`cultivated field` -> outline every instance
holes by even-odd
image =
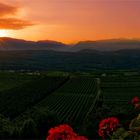
[[[76,126],[77,131],[81,133],[81,127],[84,126],[86,121],[91,122],[86,124],[90,126],[93,122],[97,122],[94,119],[94,115],[97,115],[98,110],[102,109],[105,113],[101,115],[107,115],[107,111],[112,112],[110,111],[117,112],[129,111],[128,103],[132,98],[136,96],[140,97],[140,76],[130,75],[120,75],[119,73],[115,75],[106,75],[101,74],[95,75],[94,73],[90,74],[70,74],[58,73],[54,74],[44,73],[37,74],[27,73],[1,72],[0,75],[0,113],[5,119],[8,118],[9,120],[8,127],[13,131],[18,130],[22,131],[23,123],[30,119],[36,122],[37,127],[42,121],[42,125],[46,124],[41,120],[47,121],[48,128],[52,126],[61,123],[67,123],[73,126]],[[52,118],[57,119],[56,124],[54,124],[54,119],[52,122]],[[48,119],[47,116],[53,117]],[[39,133],[41,138],[43,135]],[[44,129],[44,126],[40,127]]]

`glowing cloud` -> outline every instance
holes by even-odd
[[[5,18],[1,19],[0,20],[0,29],[11,29],[16,30],[26,28],[28,26],[34,25],[28,21],[14,18],[9,18],[3,19]]]
[[[0,4],[0,17],[1,15],[0,22],[0,29],[6,29],[17,30],[25,28],[28,26],[30,26],[35,25],[33,24],[29,21],[22,19],[12,17],[15,16],[18,12],[19,7],[16,7],[9,5],[1,3]]]

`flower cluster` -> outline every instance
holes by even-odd
[[[105,136],[110,136],[111,133],[116,130],[116,129],[119,125],[119,120],[117,118],[113,117],[108,117],[110,118],[107,118],[101,121],[99,125],[99,128],[98,133],[100,137],[105,138]]]
[[[48,133],[49,133],[48,138],[47,136],[46,140],[89,140],[83,136],[79,136],[75,133],[74,133],[72,128],[68,125],[67,124],[63,124],[63,125],[58,126],[50,129]]]
[[[134,106],[135,110],[136,109],[140,107],[140,99],[138,97],[134,97],[131,101],[131,102]]]

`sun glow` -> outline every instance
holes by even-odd
[[[0,30],[0,37],[7,37],[8,35],[8,31],[4,30]]]

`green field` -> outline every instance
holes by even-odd
[[[104,99],[104,105],[108,105],[106,106],[113,108],[119,106],[128,106],[128,102],[131,101],[132,98],[136,96],[139,97],[140,97],[140,76],[120,76],[116,77],[106,77],[101,79],[102,83],[101,86],[102,92]]]
[[[82,124],[82,123],[88,114],[90,110],[96,106],[96,103],[99,98],[97,84],[97,79],[93,78],[85,77],[72,77],[62,86],[54,92],[40,102],[36,105],[34,106],[35,110],[37,108],[48,108],[49,111],[55,112],[58,117],[59,117],[61,122],[64,122],[74,124]],[[22,115],[24,116],[20,116],[16,119],[19,120],[17,121],[22,120],[28,116],[23,114]],[[24,113],[30,115],[30,111],[32,114],[33,110],[33,109],[32,109]]]
[[[6,90],[16,87],[17,87],[25,83],[29,82],[33,80],[35,80],[39,77],[36,75],[32,75],[21,73],[7,72],[0,72],[0,92]]]
[[[128,75],[117,73],[112,75],[98,74],[90,73],[85,73],[80,75],[80,72],[76,77],[76,74],[68,73],[61,73],[57,72],[51,73],[42,73],[38,74],[34,73],[8,72],[0,72],[0,112],[5,118],[9,118],[10,123],[13,130],[18,126],[18,130],[22,130],[21,128],[26,120],[31,119],[35,121],[38,126],[39,122],[39,117],[45,119],[46,117],[40,115],[53,115],[53,118],[57,118],[57,123],[67,123],[73,126],[76,126],[77,131],[81,133],[81,128],[84,127],[86,121],[91,122],[86,124],[90,126],[93,122],[97,122],[94,119],[94,114],[96,117],[98,109],[107,109],[111,112],[119,111],[128,110],[128,103],[132,98],[136,96],[140,97],[140,75]],[[51,125],[53,121],[49,121],[48,130]],[[103,115],[107,115],[106,110]]]
[[[97,94],[98,96],[97,83],[96,79],[93,78],[77,77],[73,78],[72,78],[60,88],[57,90],[52,94],[41,102],[40,102],[38,106],[44,107],[45,106],[49,108],[49,110],[56,112],[56,114],[60,117],[61,121],[75,123],[73,122],[79,123],[77,122],[82,123],[83,120],[85,119],[86,115],[92,106],[95,105],[97,98],[98,100]]]
[[[19,85],[13,84],[14,85],[12,87],[8,87],[8,88],[4,90],[4,88],[0,93],[0,113],[7,117],[11,118],[15,118],[16,117],[39,102],[54,91],[58,88],[66,81],[67,81],[67,77],[48,77],[44,76],[36,77],[36,79],[28,79],[28,81],[29,82],[25,82],[25,78],[27,80],[26,74],[22,76],[24,77],[22,83],[19,83]],[[21,78],[20,74],[19,76],[16,76],[20,79]],[[8,82],[8,76],[7,79],[4,80]],[[14,84],[14,80],[17,81],[13,78],[13,82]],[[8,84],[12,83],[11,82],[10,80]],[[19,82],[18,80],[17,82]]]

